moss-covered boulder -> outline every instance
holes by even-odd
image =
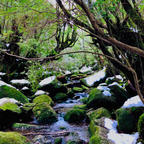
[[[38,105],[34,106],[33,111],[34,115],[39,123],[41,123],[45,124],[55,122],[57,120],[57,116],[56,113],[50,105],[46,103],[39,103],[41,104],[36,104]]]
[[[21,113],[21,109],[20,108],[17,104],[9,102],[6,102],[8,103],[4,103],[3,105],[0,105],[0,110],[7,111],[8,110],[12,112],[14,112],[20,114]]]
[[[47,95],[39,95],[41,96],[37,96],[37,97],[33,99],[33,103],[38,104],[39,103],[43,103],[44,102],[50,105],[54,105],[54,103],[52,99],[50,99],[52,98]]]
[[[107,139],[107,135],[108,131],[107,129],[103,127],[97,126],[93,120],[90,122],[89,128],[90,136],[91,136],[90,139],[89,144],[111,144],[111,142]]]
[[[125,90],[121,87],[115,84],[116,85],[109,86],[110,90],[111,95],[112,93],[112,98],[113,96],[116,100],[117,104],[117,108],[121,107],[128,98],[130,98],[130,96],[127,92],[126,90]]]
[[[143,112],[144,114],[144,108],[142,107],[133,107],[131,108],[126,108],[128,109],[121,108],[116,111],[116,118],[118,122],[118,129],[120,132],[131,133],[137,131],[137,125],[139,117]]]
[[[90,108],[98,108],[103,107],[109,110],[115,109],[115,108],[117,104],[116,105],[116,101],[115,97],[107,96],[106,96],[101,92],[102,91],[96,88],[95,88],[91,90],[89,96],[87,100],[87,107]]]
[[[0,132],[0,144],[30,144],[30,143],[27,139],[27,138],[16,132]]]
[[[93,74],[85,78],[81,79],[81,82],[85,85],[89,87],[93,86],[97,86],[101,83],[104,82],[107,76],[105,75],[107,75],[106,72],[106,68],[105,68],[101,70],[97,72],[96,72]]]
[[[18,122],[20,118],[21,112],[22,112],[20,108],[17,104],[10,102],[6,102],[2,104],[1,102],[0,107],[0,129],[2,130],[7,128],[11,128],[11,127],[14,122]]]
[[[99,108],[93,111],[91,111],[87,114],[90,120],[95,120],[103,117],[107,117],[110,118],[111,117],[111,113],[106,109],[102,107],[103,108]]]
[[[66,100],[68,97],[66,96],[68,95],[62,92],[58,92],[60,93],[55,93],[57,94],[53,97],[54,101],[58,102],[62,102]]]
[[[86,111],[82,109],[78,108],[73,108],[73,109],[68,111],[64,117],[65,120],[71,123],[81,123],[86,117]]]
[[[87,102],[87,107],[90,108],[98,108],[103,107],[111,111],[111,110],[115,110],[121,107],[128,98],[130,97],[126,91],[122,88],[117,85],[112,85],[108,87],[111,90],[109,91],[107,92],[112,95],[108,95],[104,94],[107,93],[106,91],[104,92],[103,92],[100,90],[96,88],[92,89],[90,92]]]
[[[0,98],[8,97],[9,98],[13,98],[17,100],[22,103],[28,103],[29,102],[27,97],[24,95],[19,91],[14,88],[4,85],[2,86],[0,86]]]
[[[139,137],[142,144],[144,144],[144,112],[139,118],[138,122],[137,129],[139,133]]]
[[[56,96],[54,95],[58,92],[62,92],[66,93],[67,91],[66,85],[65,87],[61,82],[57,80],[56,76],[52,76],[47,78],[46,78],[39,83],[39,86],[42,90],[47,91],[49,92],[51,97]]]

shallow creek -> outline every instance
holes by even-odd
[[[78,140],[82,141],[82,144],[87,144],[89,140],[88,128],[88,124],[85,122],[81,122],[83,123],[78,125],[74,124],[71,124],[65,121],[64,118],[65,113],[74,106],[76,105],[80,105],[82,104],[80,100],[81,99],[88,96],[88,94],[86,93],[75,93],[75,97],[73,99],[69,99],[66,101],[62,103],[58,103],[53,107],[56,112],[57,112],[58,120],[58,121],[50,125],[39,125],[37,121],[35,119],[29,124],[32,124],[32,127],[28,128],[28,129],[24,127],[20,129],[15,129],[20,132],[31,140],[32,140],[34,144],[54,144],[54,139],[58,137],[61,137],[62,139],[62,144],[66,144],[66,141],[71,140],[80,141]]]

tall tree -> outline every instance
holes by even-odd
[[[136,89],[138,94],[143,102],[144,104],[144,45],[144,18],[142,14],[144,7],[141,7],[142,1],[124,0],[108,0],[86,1],[92,3],[90,7],[85,1],[81,0],[76,0],[72,1],[66,0],[56,0],[64,15],[66,19],[81,29],[85,31],[90,35],[95,46],[102,51],[102,52],[109,60],[114,66],[116,68],[125,74],[126,78],[130,81],[132,86]],[[66,1],[73,5],[73,9],[68,9],[66,5]]]

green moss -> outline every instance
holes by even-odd
[[[80,101],[84,104],[86,104],[88,99],[86,96],[84,99],[83,97]]]
[[[61,144],[62,142],[62,138],[56,138],[54,142],[54,144]]]
[[[48,105],[50,104],[44,103],[39,103],[41,104],[37,104],[33,109],[34,116],[35,116],[39,123],[51,123],[56,121],[57,120],[57,116],[55,111],[53,110],[51,106]]]
[[[81,109],[86,110],[86,105],[85,104],[83,105],[75,105],[73,108],[77,109]]]
[[[65,120],[71,123],[80,123],[85,119],[86,115],[86,111],[82,109],[76,108],[71,109],[73,110],[68,111],[64,117]]]
[[[61,102],[67,99],[67,95],[65,93],[59,92],[60,93],[56,93],[56,95],[54,97],[54,101]]]
[[[96,132],[98,127],[96,126],[94,121],[92,120],[91,119],[89,126],[89,128],[88,129],[91,136],[95,135]]]
[[[37,103],[35,104],[40,103],[41,103],[45,102],[49,104],[50,105],[54,105],[54,103],[52,99],[50,99],[52,98],[47,95],[39,95],[41,96],[36,96],[38,97],[34,98],[33,103]]]
[[[35,128],[37,126],[33,125],[24,123],[14,123],[12,126],[13,129],[23,130],[27,130]]]
[[[20,134],[16,132],[0,132],[0,144],[29,144],[31,143],[27,141],[29,140],[25,139],[27,138],[25,137]]]
[[[115,97],[105,96],[104,96],[100,90],[96,88],[95,88],[91,90],[87,101],[87,107],[90,108],[98,108],[103,107],[109,109],[107,110],[111,110],[114,109],[117,104],[116,101]]]
[[[117,106],[121,107],[126,100],[130,97],[126,91],[122,88],[117,85],[114,85],[109,87],[110,89],[110,91],[112,95],[112,97],[115,97],[117,102],[118,102],[117,105]]]
[[[83,88],[79,87],[73,87],[73,91],[76,92],[82,92],[83,90]]]
[[[130,111],[124,110],[126,109],[120,108],[122,109],[118,109],[116,112],[116,115],[118,123],[118,126],[119,130],[124,132],[129,133],[133,131],[134,127],[134,125],[133,125],[135,121],[134,122],[134,117],[135,116],[131,115]]]
[[[88,114],[90,120],[93,120],[98,119],[102,117],[106,117],[110,118],[111,116],[110,112],[106,109],[102,107],[103,108],[98,108],[98,109],[93,111],[89,113]]]
[[[20,115],[21,111],[21,109],[17,106],[19,105],[9,102],[6,103],[1,106],[0,105],[0,109],[2,109],[4,111],[9,110],[13,112],[19,113]]]
[[[107,133],[107,129],[104,128],[96,125],[94,121],[92,119],[91,123],[90,121],[89,130],[91,138],[90,139],[89,144],[109,144],[110,143],[109,140],[105,138],[105,134]]]
[[[138,122],[137,129],[139,133],[140,138],[144,144],[144,114],[142,114],[139,118]]]
[[[131,133],[137,130],[136,127],[137,129],[137,124],[139,117],[143,112],[144,114],[144,108],[142,107],[133,107],[131,108],[126,109],[122,108],[121,108],[116,111],[116,118],[118,122],[118,127],[120,131],[127,133]]]
[[[79,144],[75,141],[72,141],[70,140],[66,143],[69,144]]]
[[[101,138],[97,136],[92,136],[90,139],[89,144],[103,144],[101,142]]]
[[[109,144],[109,141],[105,138],[104,134],[105,135],[107,130],[105,128],[95,125],[94,121],[91,121],[90,125],[89,126],[89,130],[91,137],[89,143],[90,144]]]
[[[29,102],[27,97],[24,95],[19,91],[14,88],[4,85],[5,86],[0,86],[0,98],[9,97],[9,98],[13,98],[17,100],[22,103],[28,103]]]

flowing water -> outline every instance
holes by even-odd
[[[87,93],[75,93],[75,95],[73,99],[68,99],[67,101],[60,103],[58,103],[53,107],[54,109],[57,113],[58,118],[57,122],[54,123],[50,125],[39,125],[35,118],[33,122],[30,123],[34,126],[29,129],[25,128],[21,129],[18,129],[16,130],[21,132],[30,139],[34,141],[32,142],[35,144],[54,144],[54,139],[58,137],[61,137],[62,139],[62,144],[66,144],[66,141],[71,140],[78,141],[82,141],[82,144],[87,144],[89,140],[88,128],[88,124],[85,122],[80,123],[82,124],[71,124],[65,121],[64,118],[65,113],[73,107],[73,106],[82,104],[80,100],[85,97],[89,97]]]

